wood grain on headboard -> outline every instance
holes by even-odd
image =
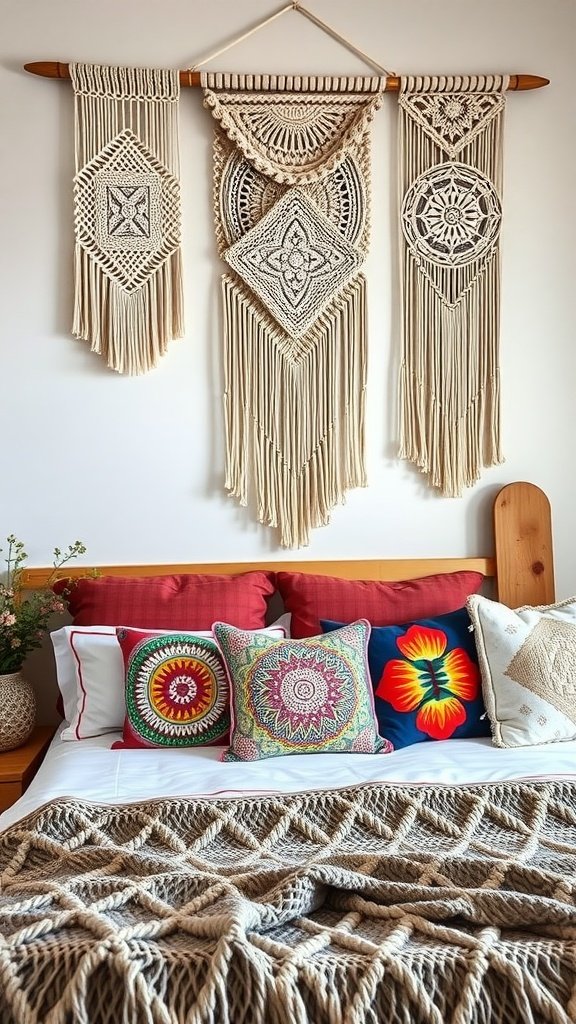
[[[555,591],[550,502],[540,487],[524,482],[516,482],[504,487],[498,494],[494,504],[494,516],[498,598],[503,603],[513,607],[524,605],[544,605],[555,601]]]
[[[304,572],[335,576],[342,578],[386,581],[405,580],[438,573],[465,570],[480,572],[489,577],[495,576],[496,560],[491,557],[463,557],[459,558],[382,559],[364,560],[326,560],[318,561],[294,560],[205,563],[115,565],[100,565],[95,567],[101,576],[151,576],[178,573],[233,574],[259,570],[272,571]],[[45,567],[23,570],[23,583],[28,590],[45,586],[51,570]],[[71,566],[60,574],[69,578],[85,577],[90,570],[86,567]]]

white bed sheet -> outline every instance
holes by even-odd
[[[77,742],[61,741],[59,730],[54,737],[42,766],[24,796],[0,816],[0,831],[39,807],[59,797],[73,797],[90,802],[118,804],[169,796],[233,797],[244,793],[248,795],[340,788],[371,782],[450,785],[541,778],[570,778],[576,781],[576,741],[513,749],[495,748],[488,738],[447,740],[417,744],[386,755],[352,754],[324,754],[285,756],[254,762],[219,762],[222,747],[175,749],[111,750],[110,746],[121,734],[110,734]]]

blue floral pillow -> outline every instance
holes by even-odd
[[[393,626],[372,628],[368,648],[368,658],[380,735],[390,741],[396,749],[422,741],[490,735],[490,723],[485,714],[476,649],[467,610],[464,608],[444,615]],[[328,632],[339,627],[339,623],[322,621],[323,632]]]

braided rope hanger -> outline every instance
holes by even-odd
[[[210,53],[205,57],[188,68],[187,71],[194,72],[214,58],[228,51],[266,26],[290,11],[294,11],[301,14],[326,33],[369,65],[386,77],[395,76],[394,72],[389,71],[350,41],[317,16],[302,5],[301,0],[290,0],[290,2],[274,13],[262,19],[250,29],[236,36],[227,44]]]

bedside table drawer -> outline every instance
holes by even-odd
[[[9,782],[7,783],[0,783],[0,812],[1,812],[7,809],[19,799],[23,792],[22,784],[17,782]]]

